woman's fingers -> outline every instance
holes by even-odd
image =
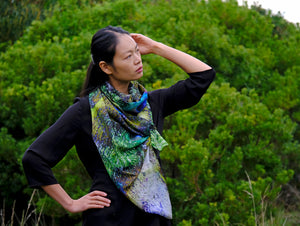
[[[98,191],[94,191],[90,193],[87,195],[91,198],[89,199],[94,203],[95,201],[97,205],[106,206],[110,206],[111,201],[109,199],[105,198],[107,195],[105,192]]]
[[[105,193],[106,192],[96,190],[89,193],[91,195],[96,195],[103,196],[104,197],[108,195]]]
[[[132,33],[131,36],[135,41],[139,47],[140,51],[140,52],[142,55],[152,53],[152,49],[153,45],[155,42],[151,39],[141,34],[138,34]]]
[[[107,194],[104,192],[98,191],[94,191],[92,192],[87,194],[79,199],[73,201],[72,207],[69,210],[69,211],[74,213],[76,212],[80,212],[84,211],[88,209],[96,208],[100,208],[109,207],[111,202],[107,197],[106,199]]]

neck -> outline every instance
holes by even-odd
[[[109,82],[115,89],[121,93],[128,94],[129,94],[128,89],[130,82],[123,82],[111,80]]]

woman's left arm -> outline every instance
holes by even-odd
[[[211,67],[198,59],[188,54],[168,46],[159,42],[157,42],[143,35],[139,34],[131,34],[131,37],[135,40],[138,45],[141,54],[143,55],[152,53],[163,57],[178,65],[180,67],[187,73],[191,73],[205,71],[211,69]]]

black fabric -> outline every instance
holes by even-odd
[[[148,214],[139,209],[127,199],[124,196],[115,186],[109,177],[106,171],[91,135],[92,126],[89,102],[87,97],[76,98],[75,103],[66,110],[58,120],[35,140],[27,150],[22,158],[24,170],[31,187],[38,188],[43,185],[49,185],[58,183],[53,174],[51,168],[57,164],[66,154],[74,144],[78,154],[93,182],[90,191],[99,190],[107,193],[112,202],[109,208],[89,210],[83,213],[83,221],[85,225],[99,225],[99,221],[103,225],[146,225],[145,218],[150,225],[169,225],[170,221],[160,216],[152,214]],[[193,106],[199,101],[215,77],[215,71],[213,69],[202,72],[192,73],[188,79],[178,82],[174,85],[166,89],[162,89],[149,92],[149,102],[153,115],[154,122],[159,132],[162,134],[164,118],[169,115],[179,110]]]

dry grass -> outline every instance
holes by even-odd
[[[40,211],[38,212],[35,206],[35,204],[34,200],[35,196],[39,196],[38,191],[37,189],[34,189],[32,193],[29,201],[27,207],[27,209],[23,211],[22,212],[21,218],[15,214],[15,208],[16,202],[14,202],[12,207],[10,219],[7,223],[6,221],[5,210],[5,201],[3,201],[3,207],[0,212],[1,218],[1,226],[11,226],[16,225],[16,224],[21,226],[32,225],[38,226],[39,225],[44,225],[43,220],[43,212],[44,204],[42,207]]]
[[[300,225],[300,218],[299,213],[290,213],[292,212],[287,213],[284,209],[285,208],[281,207],[274,213],[271,212],[269,217],[267,217],[267,208],[269,204],[267,200],[267,196],[269,188],[269,185],[265,190],[265,191],[260,198],[260,206],[261,204],[260,212],[257,212],[257,209],[255,203],[255,199],[251,180],[249,176],[246,171],[246,173],[249,185],[249,191],[245,191],[249,196],[252,200],[252,203],[254,211],[255,222],[255,226],[278,226],[276,225],[285,226],[293,226]]]

